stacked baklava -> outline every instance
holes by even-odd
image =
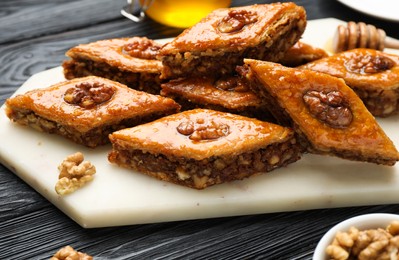
[[[398,57],[371,50],[356,50],[331,56],[326,51],[299,41],[306,27],[306,11],[295,3],[273,3],[220,9],[216,10],[163,46],[152,39],[138,37],[103,40],[74,46],[66,54],[69,58],[63,64],[66,81],[47,88],[34,90],[6,100],[6,113],[11,120],[45,132],[58,134],[78,143],[92,148],[111,142],[113,148],[108,155],[109,162],[123,167],[130,168],[158,179],[196,189],[203,189],[213,185],[242,179],[288,165],[300,159],[303,153],[314,153],[385,165],[394,165],[399,158],[396,148],[372,115],[387,116],[397,112],[399,78]]]

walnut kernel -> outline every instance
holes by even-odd
[[[191,121],[183,121],[177,126],[177,130],[180,134],[188,136],[190,140],[197,141],[204,141],[215,140],[221,137],[226,136],[230,133],[229,126],[225,124],[211,120],[207,121],[203,119],[199,119],[195,122]]]
[[[391,69],[394,65],[395,67],[395,62],[391,59],[385,56],[381,55],[357,55],[350,60],[345,63],[345,66],[347,70],[353,72],[361,74],[369,74],[376,73]]]
[[[378,229],[359,230],[355,227],[351,227],[348,232],[338,231],[333,241],[326,249],[327,254],[331,260],[336,260],[357,259],[361,260],[384,259],[397,259],[399,256],[399,236],[390,232],[396,232],[395,228],[390,228],[399,224],[393,222],[385,228],[387,229],[378,228]]]
[[[249,24],[254,23],[257,21],[257,17],[256,13],[254,13],[244,10],[231,10],[220,22],[218,25],[218,30],[223,33],[234,33],[239,31],[245,26]]]
[[[350,125],[352,121],[353,117],[352,112],[349,107],[349,104],[344,96],[341,92],[337,91],[323,92],[313,90],[307,92],[303,97],[303,99],[310,112],[314,117],[320,121],[325,123],[330,126],[334,128],[344,128]]]
[[[88,182],[92,180],[96,171],[95,167],[89,162],[84,160],[83,153],[78,152],[69,156],[60,164],[58,168],[60,172],[58,177],[59,179],[55,186],[56,193],[60,195],[65,195],[73,192],[84,185]]]
[[[123,52],[129,55],[129,56],[144,59],[156,59],[156,57],[161,47],[161,45],[149,39],[143,38],[141,38],[127,44],[123,47]]]
[[[399,235],[399,221],[392,221],[388,227],[387,226],[387,230],[390,234],[395,235]]]
[[[64,101],[70,104],[77,105],[87,109],[92,108],[97,105],[101,104],[111,99],[115,92],[116,91],[114,87],[97,82],[89,83],[91,82],[85,82],[74,85],[74,87],[67,89],[64,95]]]
[[[80,252],[77,251],[70,246],[66,246],[62,248],[54,255],[54,256],[49,259],[52,260],[91,260],[94,258],[93,257],[87,254]]]

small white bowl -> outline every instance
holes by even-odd
[[[340,231],[347,232],[353,226],[360,230],[373,229],[377,228],[381,228],[385,229],[391,222],[395,220],[399,221],[399,215],[395,214],[381,213],[372,213],[358,216],[350,218],[339,223],[330,229],[322,238],[319,242],[314,252],[313,256],[313,260],[327,260],[329,259],[326,253],[327,246],[331,244],[337,232]]]

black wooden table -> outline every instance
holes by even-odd
[[[68,245],[92,255],[97,259],[170,259],[174,258],[195,259],[311,259],[313,252],[318,241],[329,228],[341,220],[360,214],[378,212],[399,213],[399,205],[377,205],[373,206],[314,210],[197,220],[107,228],[83,229],[5,167],[0,164],[0,259],[47,259],[63,246]],[[154,39],[176,36],[181,30],[161,25],[148,19],[141,23],[134,23],[120,15],[120,9],[126,4],[126,0],[0,0],[0,106],[25,81],[33,74],[51,68],[59,66],[65,58],[64,54],[66,50],[78,44],[108,38],[136,36],[145,36]],[[377,19],[356,12],[334,0],[303,0],[295,2],[305,7],[309,20],[328,17],[333,17],[343,20],[363,21],[374,24],[383,29],[391,36],[399,38],[398,24]],[[270,1],[237,1],[232,1],[232,6],[245,5]],[[0,141],[8,136],[0,136]]]

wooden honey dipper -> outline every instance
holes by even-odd
[[[341,25],[338,26],[335,34],[333,40],[333,49],[335,53],[356,48],[367,48],[380,50],[382,51],[385,47],[390,48],[399,49],[399,40],[389,37],[387,37],[385,31],[381,29],[375,27],[374,25],[366,24],[363,22],[356,23],[352,21],[347,23],[347,26]]]

